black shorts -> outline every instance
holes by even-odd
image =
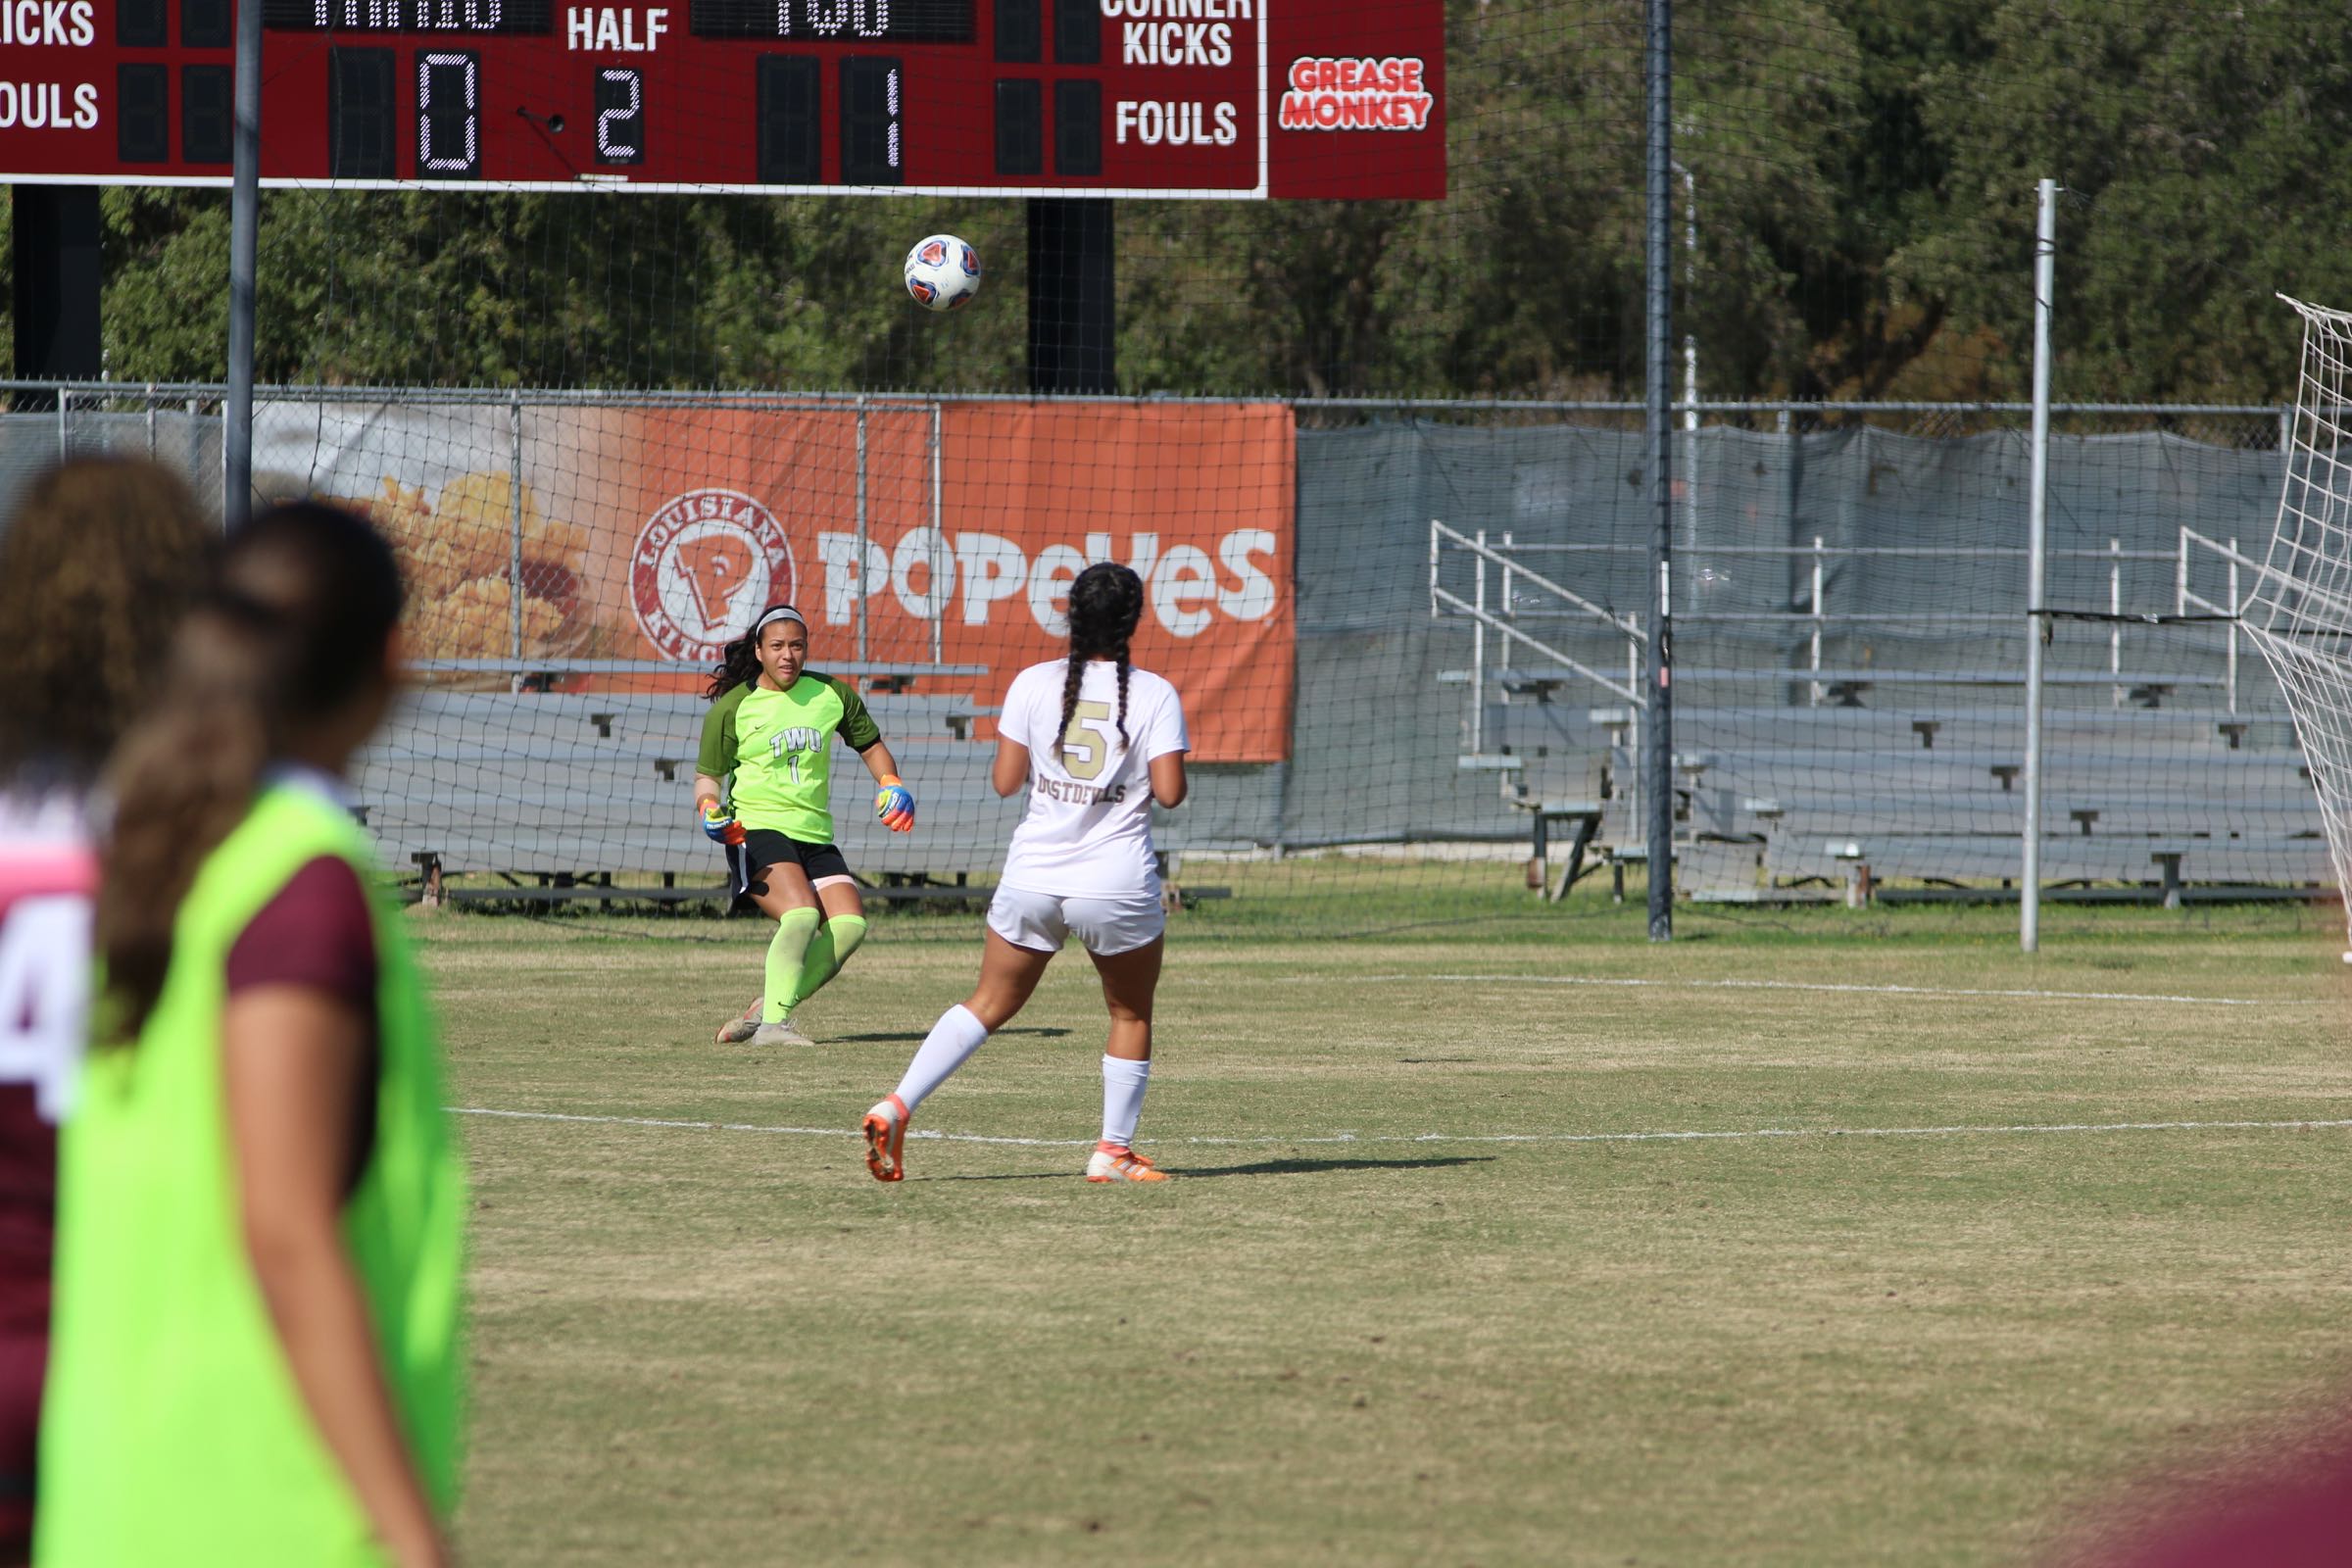
[[[784,861],[800,865],[812,884],[853,876],[844,856],[834,844],[807,844],[776,830],[748,828],[743,846],[727,846],[726,854],[736,908],[750,907],[755,894],[766,892],[765,868]]]

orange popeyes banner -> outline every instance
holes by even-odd
[[[923,677],[920,690],[966,691],[993,707],[1019,668],[1066,651],[1066,587],[1086,564],[1111,558],[1132,565],[1147,583],[1147,608],[1133,645],[1136,662],[1168,677],[1184,696],[1197,760],[1231,762],[1278,761],[1288,755],[1294,652],[1295,447],[1293,418],[1283,405],[1059,405],[1005,402],[930,406],[881,403],[865,410],[548,409],[528,411],[524,467],[528,517],[564,515],[578,529],[526,522],[525,537],[560,533],[580,547],[557,567],[525,559],[523,578],[534,608],[547,579],[567,599],[562,619],[596,626],[572,651],[707,667],[766,603],[792,601],[810,621],[812,664],[981,665],[985,676]],[[673,685],[659,675],[599,680],[600,685]]]

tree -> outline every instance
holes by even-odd
[[[2297,342],[2273,289],[2323,300],[2352,298],[2352,256],[2322,237],[2352,184],[2339,153],[2352,139],[2352,12],[2312,4],[2148,8],[2113,3],[2005,0],[1990,11],[1985,59],[1949,61],[1927,78],[1926,122],[1949,149],[1950,173],[1939,212],[1894,262],[1897,274],[1923,295],[1944,301],[1954,322],[2016,344],[2028,341],[2031,320],[2030,263],[2034,182],[2057,176],[2069,193],[2060,227],[2055,332],[2063,396],[2102,399],[2270,400],[2292,388]]]
[[[2352,11],[2317,0],[2155,8],[2120,0],[1688,0],[1677,10],[1676,154],[1691,179],[1697,248],[1677,254],[1678,324],[1698,339],[1707,398],[1982,398],[2021,396],[2027,379],[2033,185],[2045,172],[2067,181],[2057,315],[2064,388],[2085,398],[2273,398],[2290,386],[2295,341],[2270,290],[2352,300],[2352,256],[2326,242],[2352,177],[2333,157],[2352,132]],[[259,359],[265,380],[557,386],[1013,390],[1023,387],[1025,230],[1022,202],[287,191],[264,197]],[[1642,383],[1643,103],[1641,0],[1446,0],[1449,193],[1442,202],[1122,203],[1117,219],[1121,386],[1138,393],[1409,394],[1638,399]],[[133,380],[222,376],[226,204],[218,192],[110,191],[106,332],[110,372]],[[945,228],[974,240],[991,271],[979,305],[948,319],[911,311],[898,290],[898,259],[916,235]]]

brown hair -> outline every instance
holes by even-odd
[[[208,531],[185,485],[171,471],[143,461],[90,457],[66,463],[35,479],[0,539],[0,789],[21,785],[88,788],[156,677],[158,641],[179,620],[201,582]]]
[[[399,621],[404,595],[393,551],[366,521],[327,506],[302,502],[270,510],[239,531],[223,550],[213,581],[174,640],[163,688],[140,725],[124,742],[107,778],[119,808],[113,836],[104,848],[94,933],[109,984],[100,1039],[128,1040],[143,1026],[164,987],[176,912],[203,861],[248,814],[266,767],[307,730],[383,678],[385,653]]]

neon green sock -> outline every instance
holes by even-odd
[[[830,917],[808,944],[799,974],[792,1005],[797,1006],[811,997],[836,975],[861,943],[867,929],[867,922],[861,915],[835,915]]]
[[[820,921],[820,912],[813,907],[790,909],[781,915],[766,953],[764,968],[764,999],[761,1017],[764,1022],[779,1022],[787,1019],[804,959]]]

